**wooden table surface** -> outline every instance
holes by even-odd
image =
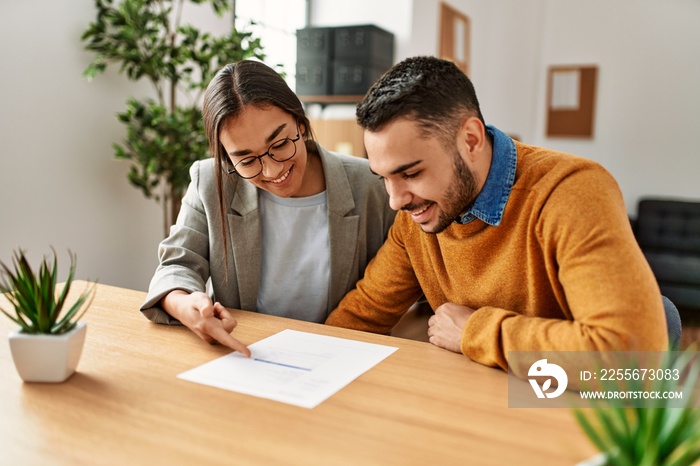
[[[77,373],[62,384],[23,383],[17,375],[7,343],[0,345],[0,464],[5,465],[224,465],[410,465],[572,465],[596,453],[567,409],[508,409],[506,372],[483,366],[427,343],[239,311],[234,314],[240,323],[233,335],[248,345],[286,328],[399,347],[399,350],[312,410],[176,379],[177,374],[229,353],[229,349],[204,343],[186,328],[152,324],[137,311],[146,293],[99,284],[94,302],[84,319],[89,328]],[[0,332],[5,335],[14,329],[14,324],[1,315]],[[0,296],[0,306],[7,307]]]

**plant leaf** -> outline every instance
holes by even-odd
[[[76,255],[69,251],[71,262],[68,277],[59,296],[56,298],[58,261],[56,251],[52,248],[53,260],[44,257],[36,274],[32,269],[23,250],[18,250],[13,254],[12,269],[0,261],[0,292],[5,293],[5,298],[14,307],[15,316],[0,307],[0,311],[21,327],[23,332],[34,334],[40,333],[51,334],[63,333],[73,328],[92,303],[94,297],[95,283],[86,285],[86,290],[68,309],[66,302],[76,269]]]

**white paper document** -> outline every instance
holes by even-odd
[[[189,381],[308,408],[315,407],[398,349],[399,348],[297,331],[287,329],[250,345],[251,357],[247,358],[237,351],[182,373],[176,377]]]

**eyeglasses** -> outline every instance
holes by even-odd
[[[259,175],[263,169],[262,157],[268,156],[276,162],[283,162],[288,160],[295,156],[297,148],[296,143],[300,138],[299,128],[297,123],[297,134],[295,138],[284,138],[276,141],[271,144],[266,152],[258,156],[252,156],[246,157],[233,164],[233,168],[226,168],[228,174],[236,174],[245,179],[250,179]],[[226,157],[227,165],[231,164],[230,158]]]

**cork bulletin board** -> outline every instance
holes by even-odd
[[[598,66],[551,66],[548,73],[547,114],[546,136],[558,137],[592,138],[595,119],[595,103]]]

